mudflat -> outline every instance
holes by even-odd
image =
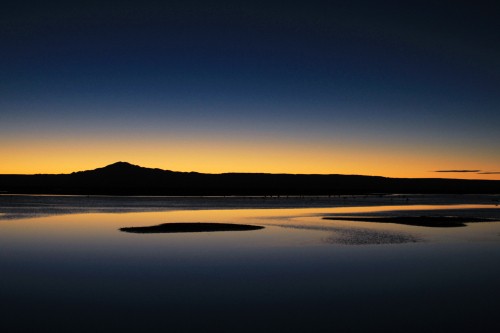
[[[239,224],[223,223],[216,223],[197,222],[193,223],[167,223],[153,226],[135,227],[129,227],[119,228],[120,231],[132,233],[182,233],[205,232],[235,231],[246,231],[263,229],[264,227],[260,226]]]
[[[395,216],[373,217],[367,217],[353,216],[349,217],[343,216],[328,216],[323,219],[330,220],[355,221],[364,222],[392,223],[406,225],[430,227],[462,227],[466,226],[466,223],[481,222],[492,222],[496,220],[485,218],[469,217],[447,216]]]

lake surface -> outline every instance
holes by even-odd
[[[500,331],[497,314],[500,307],[500,215],[497,196],[391,196],[292,198],[190,198],[19,196],[1,195],[0,201],[0,293],[2,318],[0,328],[4,332],[25,331],[104,331],[108,330],[194,332],[206,331],[237,332],[456,332]],[[465,227],[448,228],[426,227],[384,223],[324,220],[336,216],[451,216],[488,218],[491,222],[467,223]],[[123,232],[119,228],[147,226],[181,222],[228,223],[263,226],[260,230],[235,231],[138,234]]]

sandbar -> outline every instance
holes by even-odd
[[[220,223],[194,222],[196,223],[167,223],[153,226],[133,227],[129,227],[119,228],[120,231],[132,233],[183,233],[206,232],[233,231],[247,231],[263,229],[263,226],[247,225],[242,224]]]
[[[373,217],[368,217],[352,216],[348,217],[344,216],[330,216],[322,218],[328,220],[354,221],[365,222],[392,223],[406,225],[432,227],[462,227],[466,226],[466,223],[479,222],[492,222],[496,220],[483,218],[471,217],[443,216],[395,216]]]

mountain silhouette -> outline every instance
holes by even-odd
[[[105,167],[68,174],[48,175],[0,175],[0,193],[66,194],[147,195],[325,195],[348,194],[391,193],[433,193],[437,194],[500,193],[500,181],[432,178],[391,178],[376,176],[348,175],[290,174],[242,173],[207,174],[194,172],[177,172],[155,168],[147,168],[125,162],[116,162]]]
[[[82,171],[72,173],[73,175],[98,176],[108,176],[115,177],[119,176],[124,177],[132,177],[143,176],[158,175],[166,173],[172,173],[172,171],[155,168],[154,169],[150,168],[143,167],[126,162],[122,162],[120,161],[103,167],[92,170]]]

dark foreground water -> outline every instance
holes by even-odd
[[[0,196],[0,328],[1,332],[68,331],[96,332],[113,330],[179,332],[322,332],[500,332],[498,313],[500,306],[500,222],[500,210],[492,196],[454,197],[423,196],[401,197],[297,198],[155,198]],[[382,223],[324,220],[324,216],[348,216],[352,214],[376,216],[452,216],[488,218],[491,222],[467,223],[465,227],[439,228]],[[118,231],[125,227],[151,226],[179,222],[213,222],[264,226],[259,230],[239,231],[137,234]]]

